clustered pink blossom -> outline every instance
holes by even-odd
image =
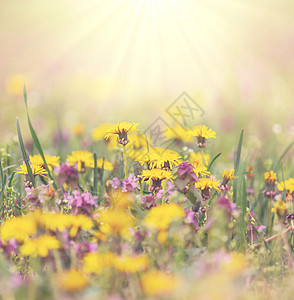
[[[93,206],[97,206],[96,202],[98,198],[97,196],[92,196],[90,192],[88,192],[80,194],[78,190],[74,190],[72,194],[73,195],[65,195],[65,199],[68,200],[68,205],[71,205],[73,209],[73,213],[76,214],[81,213],[86,215],[90,215]]]

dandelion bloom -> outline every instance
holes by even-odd
[[[13,238],[20,242],[22,242],[28,237],[35,234],[37,230],[37,224],[35,219],[32,214],[30,214],[25,216],[20,216],[7,220],[2,224],[0,228],[1,239],[4,243],[5,242]]]
[[[76,269],[71,269],[63,272],[58,276],[58,281],[60,285],[63,289],[68,291],[71,292],[75,292],[80,290],[84,288],[88,285],[88,281],[84,275],[80,270]]]
[[[60,157],[58,156],[54,156],[44,155],[46,162],[48,166],[54,167],[58,165],[59,165],[60,161]],[[42,157],[39,153],[39,155],[34,155],[29,157],[31,164],[36,165],[38,165],[44,168],[45,168],[44,162]]]
[[[173,166],[178,166],[181,162],[182,158],[176,151],[165,149],[158,147],[153,147],[155,148],[150,148],[150,151],[152,154],[150,165],[153,168],[161,168],[167,170],[171,170]]]
[[[73,151],[72,154],[67,157],[67,162],[71,165],[76,165],[77,167],[78,172],[82,172],[81,173],[85,172],[86,168],[88,167],[93,168],[94,164],[93,158],[93,154],[91,152],[85,151]]]
[[[78,123],[74,126],[72,130],[74,135],[77,136],[82,136],[82,133],[83,135],[85,129],[83,124],[79,122],[80,123]]]
[[[155,297],[159,297],[168,295],[172,295],[179,286],[181,281],[180,278],[172,274],[168,274],[162,271],[149,271],[141,275],[141,282],[144,294],[148,296]]]
[[[216,181],[213,177],[211,178],[200,178],[198,182],[195,183],[195,187],[200,190],[201,190],[203,199],[206,200],[210,198],[210,189],[214,189],[217,191],[219,191],[218,185],[221,183],[218,181]]]
[[[135,132],[138,131],[137,127],[139,124],[132,123],[126,122],[117,122],[119,123],[109,126],[109,127],[106,132],[104,138],[107,139],[111,136],[113,135],[117,135],[117,142],[120,144],[124,145],[124,146],[129,143],[128,134],[129,133]]]
[[[117,143],[117,141],[116,136],[111,136],[106,140],[104,137],[109,128],[113,125],[109,124],[103,124],[96,128],[92,131],[92,139],[95,141],[104,140],[108,149],[112,149],[116,147]]]
[[[125,256],[116,257],[114,261],[114,267],[121,272],[126,273],[135,273],[146,269],[149,265],[149,258],[146,256],[140,255],[142,256],[133,256],[135,257],[123,255]]]
[[[227,186],[228,182],[232,180],[237,178],[238,177],[232,175],[236,172],[235,171],[234,169],[229,170],[225,169],[227,170],[224,170],[222,176],[222,180],[221,185],[225,186],[226,184]]]
[[[30,163],[31,171],[32,169],[32,174],[35,176],[39,175],[46,178],[47,172],[44,168],[39,165]],[[16,170],[18,174],[28,175],[28,172],[26,164],[21,164],[23,165],[20,165],[19,169]]]
[[[169,139],[174,139],[178,141],[181,141],[189,143],[193,141],[193,137],[187,133],[187,129],[186,131],[181,125],[177,125],[173,127],[168,127],[167,130],[164,131],[165,136]]]
[[[93,273],[100,274],[103,270],[103,268],[108,268],[113,266],[115,259],[115,255],[111,252],[107,251],[109,252],[99,253],[87,253],[83,259],[84,269],[85,273]]]
[[[121,189],[115,189],[110,192],[110,200],[112,207],[124,210],[133,205],[135,201],[135,197],[134,193],[126,191],[122,191]]]
[[[194,129],[187,132],[188,134],[197,138],[197,143],[198,147],[203,148],[207,147],[206,146],[206,139],[213,138],[217,137],[216,136],[216,132],[211,129],[208,129],[208,127],[204,125],[198,125],[200,126],[195,126]]]
[[[129,230],[134,224],[134,222],[130,215],[125,212],[125,211],[119,209],[111,210],[113,209],[109,209],[105,210],[100,214],[98,218],[98,222],[100,223],[100,227],[99,228],[101,232],[106,234],[109,235],[115,234],[116,235],[126,236],[130,233]]]
[[[283,201],[281,200],[274,203],[274,208],[272,208],[272,212],[274,212],[280,217],[284,216],[284,215],[286,212],[286,203]]]
[[[20,248],[21,253],[25,256],[37,256],[44,257],[48,256],[49,250],[54,249],[59,249],[61,246],[60,242],[58,241],[56,237],[46,234],[45,234],[33,239],[26,239],[24,243]]]
[[[294,178],[289,178],[289,179],[279,183],[278,185],[278,189],[281,191],[287,190],[290,194],[293,194],[294,192]]]
[[[82,229],[86,231],[90,230],[94,225],[92,220],[88,217],[84,215],[80,214],[78,215],[68,215],[67,218],[69,219],[69,223],[70,231],[69,233],[70,237],[75,237],[79,229]]]
[[[151,192],[155,192],[155,193],[162,188],[161,185],[162,181],[165,179],[170,179],[172,178],[172,174],[171,171],[169,171],[158,169],[153,169],[149,170],[143,170],[141,175],[140,176],[143,180],[147,180],[149,182],[151,179],[152,181]]]
[[[277,176],[276,173],[271,170],[272,171],[266,172],[264,174],[264,178],[266,183],[268,183],[272,184],[277,180]]]
[[[97,159],[97,169],[102,170],[102,165],[105,171],[106,170],[112,171],[113,169],[113,164],[110,162],[106,160],[103,161],[103,159]]]
[[[190,160],[191,164],[195,165],[198,164],[208,165],[208,164],[210,160],[210,155],[208,154],[204,154],[200,152],[194,153],[196,152],[192,152],[190,155]]]

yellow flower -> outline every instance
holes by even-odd
[[[154,148],[150,148],[150,152],[152,153],[150,166],[153,168],[160,168],[164,169],[171,170],[173,166],[175,166],[181,163],[181,161],[182,157],[176,152],[172,150],[165,149],[157,147],[152,147]]]
[[[58,281],[62,288],[70,292],[75,292],[80,290],[84,288],[88,285],[88,281],[81,271],[80,271],[76,269],[71,269],[61,273],[58,277]]]
[[[110,200],[112,207],[113,207],[117,209],[122,209],[122,210],[126,209],[134,204],[135,200],[135,196],[133,192],[122,192],[122,190],[120,189],[115,189],[110,191]]]
[[[164,170],[160,169],[152,169],[150,170],[143,170],[140,176],[143,180],[147,179],[149,181],[152,179],[154,181],[160,180],[161,181],[165,179],[170,179],[173,177],[171,172],[169,171]]]
[[[98,218],[98,222],[100,223],[100,227],[99,228],[101,232],[106,234],[109,235],[115,234],[116,235],[126,236],[130,234],[129,230],[134,224],[133,220],[132,220],[131,216],[124,211],[119,209],[107,209],[102,212]]]
[[[110,138],[106,140],[104,137],[106,133],[108,130],[112,125],[108,124],[104,124],[96,128],[92,131],[92,138],[94,141],[103,140],[106,142],[106,145],[108,149],[114,149],[117,145],[117,140],[116,136],[114,136],[108,137]]]
[[[223,171],[222,177],[222,181],[221,185],[225,185],[230,181],[238,177],[232,175],[236,172],[235,171],[234,169],[228,170],[227,169]]]
[[[294,178],[289,178],[289,179],[279,183],[278,185],[278,189],[281,191],[288,190],[290,194],[294,193]]]
[[[189,143],[193,141],[193,137],[192,136],[187,134],[187,130],[182,127],[183,126],[177,125],[173,127],[169,127],[166,131],[164,131],[165,136],[170,139],[174,139],[180,141],[186,142]]]
[[[183,209],[178,205],[176,204],[163,204],[165,205],[161,205],[154,207],[149,211],[144,219],[144,225],[152,229],[156,229],[160,231],[165,230],[163,231],[167,230],[170,225],[172,221],[177,220],[185,216]]]
[[[35,164],[30,164],[31,169],[34,176],[39,175],[46,178],[47,172],[44,168],[39,165]],[[24,165],[20,165],[19,169],[15,170],[17,171],[17,173],[21,174],[28,175],[28,172],[26,164],[22,164]]]
[[[68,215],[67,218],[69,219],[69,223],[70,231],[69,233],[70,237],[75,237],[79,229],[82,229],[86,231],[89,231],[93,226],[94,225],[92,220],[88,217],[84,215],[80,214],[78,215]]]
[[[87,253],[83,259],[84,269],[85,273],[93,273],[100,274],[103,270],[103,268],[108,268],[113,266],[115,259],[115,255],[111,252],[107,252],[103,253]]]
[[[46,162],[48,166],[54,167],[58,165],[59,165],[60,161],[60,157],[58,156],[54,156],[44,155],[45,157]],[[38,165],[44,168],[45,169],[44,161],[43,160],[41,156],[42,155],[34,155],[29,157],[31,164],[36,165]]]
[[[7,79],[6,84],[6,92],[11,95],[15,96],[19,96],[24,94],[23,93],[24,84],[26,84],[26,88],[28,88],[30,84],[30,83],[26,75],[22,74],[14,74]]]
[[[91,152],[85,151],[73,151],[72,154],[67,157],[67,160],[70,165],[77,165],[77,170],[80,172],[85,172],[86,168],[88,167],[93,168],[94,164],[93,158],[93,154]]]
[[[177,289],[178,289],[181,282],[180,278],[172,274],[168,274],[161,271],[149,271],[141,275],[141,281],[144,294],[148,296],[155,297],[159,297],[168,295],[172,295],[175,291]]]
[[[113,135],[117,135],[117,142],[125,146],[129,141],[128,137],[128,133],[136,132],[139,129],[135,128],[139,125],[138,124],[126,122],[117,122],[119,123],[110,126],[105,134],[104,138],[107,139],[111,136]]]
[[[281,200],[274,203],[274,208],[272,208],[272,212],[274,212],[278,214],[276,215],[283,216],[286,211],[286,203],[283,201]]]
[[[265,172],[264,174],[265,182],[271,184],[273,184],[277,179],[277,177],[276,172],[275,174],[272,170],[268,172]]]
[[[111,171],[113,170],[113,166],[112,163],[106,160],[104,160],[104,166],[103,163],[103,159],[97,159],[97,168],[101,170],[103,165],[104,170],[108,170]]]
[[[1,239],[4,243],[5,242],[13,238],[15,238],[17,241],[22,242],[30,236],[35,234],[37,230],[37,225],[35,220],[33,216],[31,215],[27,215],[25,216],[19,216],[5,221],[5,222],[0,228]]]
[[[136,149],[145,148],[147,147],[146,136],[142,134],[136,134],[135,132],[135,134],[129,137],[129,146],[134,148]],[[148,138],[147,139],[149,145],[150,143],[150,142]]]
[[[198,164],[207,165],[208,165],[208,164],[210,160],[210,155],[208,154],[203,154],[200,152],[194,153],[196,152],[192,152],[190,155],[190,161],[193,166]]]
[[[191,164],[195,167],[194,168],[192,171],[196,174],[197,177],[204,176],[208,176],[211,174],[209,173],[211,172],[207,171],[207,167],[203,165],[199,164],[194,164],[196,165]]]
[[[44,234],[37,238],[33,239],[27,239],[24,243],[20,248],[21,253],[25,256],[39,256],[44,257],[48,256],[49,250],[54,249],[59,249],[61,246],[60,242],[58,241],[56,237],[46,234]]]
[[[82,136],[82,135],[84,132],[84,125],[81,123],[77,123],[73,128],[73,134],[77,136]]]
[[[204,125],[198,125],[200,126],[195,126],[193,130],[188,131],[187,134],[188,134],[197,138],[198,143],[198,147],[202,148],[205,147],[206,147],[206,139],[213,138],[217,137],[216,136],[216,132],[211,129],[208,129],[208,127]]]
[[[206,200],[209,198],[210,198],[210,189],[214,189],[217,191],[219,191],[218,184],[219,186],[220,182],[215,180],[214,178],[200,178],[198,182],[195,183],[195,187],[200,190],[201,190],[203,199]]]
[[[128,273],[135,273],[146,269],[149,265],[149,260],[147,256],[134,256],[136,257],[128,256],[123,256],[119,257],[116,257],[114,261],[114,267],[121,272]]]
[[[59,213],[49,212],[41,213],[43,212],[36,212],[35,214],[37,222],[43,227],[47,230],[52,230],[50,231],[56,232],[57,230],[61,232],[65,229],[69,228],[70,226],[70,217],[67,215]]]

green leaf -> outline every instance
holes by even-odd
[[[23,140],[20,128],[18,116],[16,122],[18,137],[20,146],[23,158],[23,159],[25,162],[27,169],[30,180],[32,183],[35,188],[36,186],[35,179],[33,174],[32,171],[27,154],[25,148],[23,141]]]
[[[242,129],[240,134],[238,146],[237,153],[234,162],[235,175],[238,177],[239,174],[238,174],[240,162],[241,157],[241,153],[243,140],[244,129]],[[234,180],[233,189],[233,202],[236,202],[237,189],[238,179],[238,178]]]
[[[93,187],[93,195],[97,195],[97,188],[98,176],[97,161],[97,156],[95,152],[94,154],[94,172]]]
[[[222,153],[218,153],[212,160],[209,165],[207,169],[209,171],[211,168],[213,164],[216,160]]]
[[[26,88],[24,84],[24,97],[26,108],[28,123],[33,140],[34,143],[43,160],[45,168],[48,174],[49,178],[53,181],[53,185],[56,190],[57,190],[57,186],[52,176],[49,168],[48,167],[41,145],[33,127],[30,120],[27,103],[27,97]]]
[[[103,162],[102,164],[101,175],[99,189],[99,195],[98,202],[99,202],[98,204],[102,203],[101,202],[102,195],[103,181],[104,169],[104,165],[105,157],[103,157]]]

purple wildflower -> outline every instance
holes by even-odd
[[[235,214],[240,212],[240,210],[236,209],[236,203],[232,203],[229,199],[223,196],[222,196],[218,198],[217,201],[218,206],[226,210],[227,214],[229,218],[232,218]]]
[[[196,175],[193,171],[194,167],[187,161],[183,161],[180,165],[177,166],[178,169],[176,173],[177,178],[174,181],[175,185],[181,193],[185,191],[187,186],[193,182],[199,181]]]
[[[1,240],[0,241],[0,247],[3,251],[6,256],[6,257],[10,259],[11,255],[15,255],[17,254],[16,250],[17,246],[17,243],[15,239],[12,239],[3,244]]]
[[[121,183],[118,177],[115,177],[111,180],[109,180],[110,183],[112,188],[115,189],[117,189],[121,187]]]
[[[60,166],[56,166],[53,172],[58,174],[58,184],[60,187],[65,183],[72,187],[73,189],[78,188],[78,172],[75,166],[71,166],[67,163],[65,163]]]
[[[152,193],[151,194],[144,196],[141,197],[141,199],[145,205],[144,209],[149,209],[156,205],[155,203],[157,199],[156,198]]]
[[[90,192],[80,194],[78,190],[74,190],[72,194],[73,195],[65,195],[65,198],[68,200],[68,204],[71,205],[74,210],[74,214],[81,213],[86,215],[90,215],[93,206],[97,206],[97,205],[96,201],[98,197],[96,196],[92,196]]]
[[[124,180],[123,179],[122,192],[133,192],[135,188],[138,188],[139,190],[139,186],[137,182],[139,179],[133,174],[129,174],[128,178]]]

